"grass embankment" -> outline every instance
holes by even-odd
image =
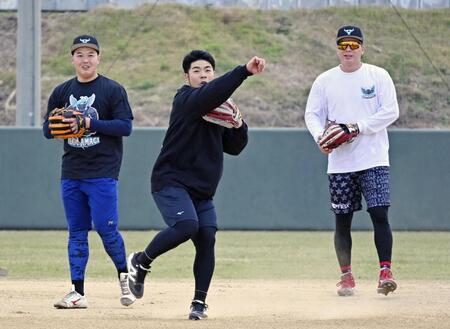
[[[398,127],[450,127],[450,99],[448,87],[450,80],[450,9],[424,10],[399,10],[446,81],[446,85],[422,52],[395,12],[390,7],[361,7],[329,8],[313,10],[267,11],[238,8],[209,8],[174,5],[159,5],[154,8],[145,6],[132,10],[101,8],[88,12],[42,13],[42,111],[46,110],[46,101],[53,87],[74,74],[67,51],[74,36],[83,33],[90,33],[98,36],[103,52],[100,72],[120,82],[127,88],[135,115],[135,126],[167,126],[172,98],[176,90],[184,81],[181,66],[182,57],[192,49],[206,49],[216,57],[218,75],[239,64],[243,64],[253,55],[264,56],[268,62],[267,74],[248,79],[234,97],[251,126],[268,127],[302,127],[304,110],[309,90],[316,76],[337,63],[334,41],[336,28],[346,23],[361,25],[365,33],[367,46],[364,61],[384,67],[389,71],[396,85],[401,112],[400,118],[394,125]],[[9,42],[1,51],[6,60],[0,63],[0,74],[4,91],[0,97],[6,98],[15,85],[14,42]],[[15,38],[14,13],[0,13],[1,39]],[[14,116],[10,113],[0,113],[0,124],[13,124]]]

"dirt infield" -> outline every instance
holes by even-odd
[[[54,301],[69,291],[67,281],[20,281],[0,277],[0,328],[7,328],[122,328],[166,328],[170,329],[187,328],[243,328],[247,329],[274,328],[342,329],[403,328],[437,328],[441,329],[450,328],[450,283],[418,281],[400,282],[398,291],[388,297],[377,295],[374,282],[359,282],[357,293],[354,297],[338,297],[335,292],[335,282],[325,281],[255,281],[217,280],[213,282],[208,299],[210,307],[209,319],[202,321],[186,321],[191,293],[193,289],[191,281],[175,281],[149,280],[146,284],[146,292],[144,297],[129,308],[122,307],[118,300],[118,283],[111,281],[88,281],[85,286],[90,308],[83,310],[57,310],[52,307]]]

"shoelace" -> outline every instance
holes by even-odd
[[[127,295],[131,294],[131,293],[128,286],[127,278],[126,276],[124,280],[120,280],[120,285],[122,292],[122,294]]]
[[[74,290],[70,292],[63,298],[65,299],[69,299],[73,296],[77,297],[82,295],[77,294],[79,293]]]
[[[193,301],[191,306],[193,311],[199,312],[201,313],[205,312],[208,308],[208,305],[200,301]]]
[[[144,267],[140,264],[138,264],[137,269],[137,275],[136,273],[137,282],[142,282],[147,274],[148,273],[150,273],[150,268],[146,268]]]
[[[132,260],[131,265],[131,266],[128,273],[130,280],[136,283],[143,283],[144,280],[147,273],[151,273],[150,272],[151,267],[147,268],[138,263],[133,264]]]
[[[382,269],[380,275],[380,280],[391,279],[393,278],[392,271],[391,273],[390,269]]]
[[[353,281],[351,276],[349,274],[345,274],[341,276],[341,281],[336,284],[337,287],[339,287],[347,283],[351,286],[352,285],[352,281]]]
[[[83,297],[80,295],[75,291],[72,291],[66,295],[62,300],[61,302],[65,303],[68,306],[72,305],[72,303],[75,299],[79,300]]]

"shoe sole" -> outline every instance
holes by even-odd
[[[72,307],[65,306],[54,304],[54,307],[57,309],[85,309],[88,307],[86,306],[70,306]]]
[[[379,294],[383,294],[386,296],[390,293],[394,292],[397,288],[397,284],[393,281],[389,280],[385,281],[384,281],[377,290],[377,291]]]
[[[135,302],[136,298],[133,299],[133,298],[126,296],[125,297],[121,297],[120,300],[121,305],[125,306],[129,306],[133,304]]]
[[[343,297],[352,296],[354,295],[354,291],[353,288],[343,288],[345,289],[341,289],[337,291],[337,293],[338,295]]]
[[[129,274],[127,279],[128,287],[130,291],[135,298],[140,299],[143,297],[143,290],[141,294],[136,295],[133,291],[130,286],[130,276]],[[131,266],[131,261],[135,253],[132,253],[128,256],[127,261],[127,265],[128,273],[130,273],[130,269],[132,265]]]
[[[207,317],[207,315],[206,315],[190,314],[189,316],[189,320],[196,320],[194,321],[199,320],[206,319]]]

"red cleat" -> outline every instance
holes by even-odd
[[[347,272],[349,273],[342,274],[341,277],[341,281],[337,283],[336,287],[340,287],[339,288],[336,293],[340,296],[350,296],[354,295],[355,280],[351,272]]]
[[[390,269],[388,268],[382,268],[380,272],[379,283],[378,287],[377,292],[381,294],[387,295],[390,293],[395,291],[397,287],[397,285],[393,277],[393,275]]]

